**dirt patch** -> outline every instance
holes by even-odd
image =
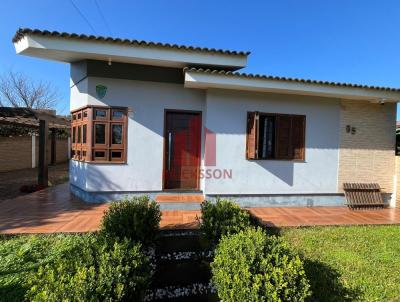
[[[21,186],[26,185],[32,185],[37,183],[37,177],[38,171],[35,167],[35,169],[26,169],[14,171],[4,172],[0,172],[0,201],[24,195],[28,194],[20,192]],[[49,182],[51,185],[55,185],[67,182],[69,174],[69,167],[68,163],[63,163],[53,166],[49,166]]]

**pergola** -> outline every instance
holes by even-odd
[[[38,129],[39,135],[39,153],[38,176],[38,185],[48,186],[48,172],[47,155],[46,151],[48,143],[48,134],[50,129],[51,137],[51,164],[55,164],[56,160],[56,129],[66,129],[70,128],[70,120],[65,117],[56,115],[55,111],[51,110],[8,107],[0,107],[0,124],[16,125],[23,126],[35,129]]]

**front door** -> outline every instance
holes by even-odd
[[[164,168],[164,189],[199,189],[199,172],[200,158],[201,136],[201,114],[196,112],[176,111],[166,111],[165,133]]]

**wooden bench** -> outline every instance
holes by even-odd
[[[376,183],[344,183],[343,188],[345,193],[346,203],[347,206],[352,209],[372,207],[377,208],[384,208],[384,202],[382,197],[380,185]]]

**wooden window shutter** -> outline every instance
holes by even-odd
[[[292,117],[289,115],[278,115],[276,121],[276,159],[293,159],[292,138]]]
[[[258,124],[259,116],[258,112],[248,112],[247,117],[247,126],[246,147],[246,158],[249,159],[257,159],[258,157],[258,142],[257,144],[258,138],[257,140],[258,132]]]
[[[298,160],[304,160],[305,148],[305,116],[292,116],[292,141],[293,155],[293,159]]]

